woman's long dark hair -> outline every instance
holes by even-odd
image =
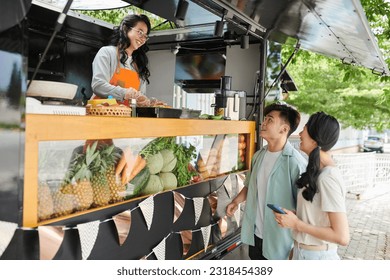
[[[140,21],[144,22],[147,26],[147,34],[149,34],[151,29],[151,25],[149,19],[146,15],[137,15],[133,14],[131,15],[127,15],[122,21],[120,25],[115,27],[111,39],[110,44],[119,48],[120,56],[120,61],[124,64],[128,58],[128,56],[125,50],[130,46],[130,41],[127,35],[128,31],[133,27]],[[136,65],[136,69],[141,78],[149,83],[150,72],[148,68],[148,58],[146,53],[149,49],[146,43],[133,52],[132,58]]]
[[[332,116],[328,115],[323,112],[318,112],[312,115],[311,115],[306,125],[307,131],[310,137],[315,141],[316,141],[318,146],[309,154],[308,165],[305,173],[303,173],[296,183],[298,188],[305,188],[302,194],[305,199],[312,202],[314,196],[317,192],[318,189],[317,184],[317,180],[320,173],[320,150],[328,151],[337,143],[340,132],[340,127],[338,121]]]

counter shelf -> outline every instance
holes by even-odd
[[[177,187],[182,189],[200,181],[212,180],[226,174],[238,172],[249,168],[251,156],[254,150],[254,122],[170,119],[130,118],[97,117],[91,116],[56,116],[32,115],[26,114],[26,133],[25,168],[23,226],[30,227],[59,222],[64,220],[143,198],[149,194],[141,193],[135,197],[129,196],[123,201],[112,201],[104,205],[97,205],[85,206],[79,209],[71,209],[55,208],[57,196],[53,196],[64,184],[64,179],[68,170],[71,159],[77,149],[81,152],[86,139],[112,139],[118,151],[131,150],[134,156],[138,155],[145,146],[158,137],[175,137],[175,142],[180,145],[195,147],[195,155],[191,162],[190,166],[194,168],[194,177],[188,183]],[[44,209],[38,207],[38,196],[45,201]],[[75,194],[68,190],[61,192],[75,199]],[[50,194],[53,202],[51,207],[49,201]],[[69,203],[62,200],[61,204]]]

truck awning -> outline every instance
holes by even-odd
[[[162,1],[158,0],[124,0],[120,1],[105,1],[105,4],[123,6],[130,4],[159,16],[174,24],[170,30],[152,31],[149,45],[151,49],[172,49],[179,44],[189,49],[198,43],[216,49],[228,44],[239,44],[241,35],[249,33],[253,41],[260,40],[266,37],[270,40],[281,43],[300,43],[300,48],[327,56],[340,59],[343,63],[361,66],[369,69],[378,74],[390,76],[390,72],[375,38],[359,0],[213,0],[185,0],[189,5],[184,19],[175,19],[175,14],[181,0]],[[224,27],[224,35],[220,37],[214,35],[215,22],[223,18],[226,23]],[[72,7],[77,9],[81,7],[92,9],[92,0],[75,0]],[[51,2],[47,0],[33,0],[38,3]],[[64,4],[66,0],[58,0]]]
[[[154,39],[149,42],[164,48],[164,44],[189,40],[193,41],[210,39],[217,40],[214,31],[215,22],[225,14],[224,20],[228,22],[225,26],[225,30],[234,29],[239,36],[248,32],[252,35],[262,39],[269,32],[269,39],[282,43],[286,43],[292,38],[300,42],[301,48],[330,57],[337,58],[348,64],[353,64],[369,68],[374,72],[384,75],[390,75],[388,67],[379,48],[375,37],[371,30],[366,16],[359,0],[265,0],[261,1],[253,0],[188,0],[189,6],[184,20],[179,20],[174,17],[179,1],[169,1],[151,0],[147,1],[135,0],[123,0],[129,3],[133,4],[175,23],[178,28],[170,30],[153,32]]]

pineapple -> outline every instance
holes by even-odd
[[[50,219],[53,214],[54,211],[53,200],[49,186],[47,184],[42,182],[43,183],[39,183],[38,188],[38,218],[40,221]]]
[[[97,171],[93,176],[91,180],[93,191],[93,205],[96,207],[104,206],[109,204],[110,200],[110,190],[108,186],[107,178],[106,177],[105,170],[101,173]]]
[[[63,193],[60,188],[60,190],[56,191],[53,196],[54,206],[54,217],[58,217],[71,214],[74,210],[75,201],[74,200],[74,196],[71,194],[67,194]]]
[[[98,207],[108,205],[110,201],[110,190],[109,188],[106,174],[107,170],[107,164],[105,160],[105,154],[104,156],[105,146],[99,152],[91,167],[92,174],[91,181],[93,192],[93,206]]]
[[[120,155],[116,150],[114,145],[110,145],[112,146],[107,146],[102,149],[101,154],[101,158],[105,163],[107,167],[106,172],[106,178],[107,182],[110,192],[110,202],[118,202],[123,200],[126,188],[125,184],[122,184],[119,176],[115,174],[115,167],[120,156]]]
[[[98,151],[96,151],[97,143],[96,141],[92,146],[88,146],[85,153],[77,154],[74,158],[71,163],[65,179],[65,183],[61,188],[61,192],[64,194],[74,195],[75,210],[80,211],[86,210],[90,208],[93,202],[93,191],[92,186],[90,180],[92,174],[91,169],[91,165],[96,159],[98,155]]]

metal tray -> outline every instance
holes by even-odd
[[[173,108],[155,107],[137,107],[136,109],[136,113],[137,117],[143,117],[164,118],[172,118],[193,119],[197,119],[201,113],[201,110],[196,110],[184,108],[182,109]]]
[[[136,113],[137,117],[142,117],[161,118],[180,118],[182,111],[181,109],[172,108],[154,107],[137,107],[136,109]]]

